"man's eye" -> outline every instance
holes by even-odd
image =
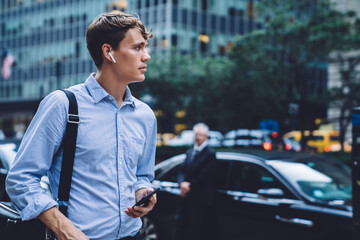
[[[141,48],[142,47],[138,46],[134,48],[137,50],[140,50]]]

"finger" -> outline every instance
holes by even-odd
[[[155,194],[151,196],[150,201],[151,202],[155,204],[157,201],[157,194]]]
[[[145,207],[137,206],[133,207],[135,208],[130,208],[130,212],[131,211],[135,214],[140,214],[138,213],[142,214],[144,211]]]
[[[140,206],[136,206],[134,210],[135,210],[135,214],[139,217],[145,216],[147,214],[152,210],[155,204],[151,202],[145,207],[141,206],[140,208]]]
[[[127,209],[126,208],[125,213],[130,217],[135,218],[135,216]]]
[[[144,196],[152,192],[153,191],[155,190],[152,188],[147,188],[144,192]]]
[[[136,206],[134,208],[130,208],[129,210],[132,214],[133,216],[137,217],[141,217],[147,214],[148,213],[148,209],[144,207]]]
[[[128,207],[125,211],[125,213],[129,216],[133,218],[137,218],[141,213],[140,213],[136,211],[130,207]]]

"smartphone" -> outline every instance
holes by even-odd
[[[160,188],[156,188],[156,189],[145,196],[136,203],[133,207],[134,208],[136,206],[147,206],[150,200],[150,197],[154,194],[160,190]]]

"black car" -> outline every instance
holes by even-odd
[[[218,226],[222,239],[261,240],[259,239],[294,240],[348,240],[352,239],[351,171],[348,166],[339,162],[316,155],[306,155],[301,153],[277,152],[271,152],[252,154],[247,154],[228,152],[218,152],[216,156],[219,162],[216,177],[216,183],[217,200],[213,212],[218,218]],[[167,240],[172,239],[171,233],[174,225],[174,216],[180,191],[177,181],[177,176],[180,164],[185,160],[185,153],[164,161],[156,165],[156,177],[152,184],[161,189],[157,195],[158,202],[152,212],[143,218],[143,227],[148,233],[147,239],[156,239]]]

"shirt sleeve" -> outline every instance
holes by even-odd
[[[66,122],[67,107],[65,103],[66,99],[65,95],[60,91],[55,91],[43,99],[39,106],[38,110],[34,117],[25,134],[16,156],[7,176],[6,186],[9,196],[19,211],[23,220],[27,220],[35,218],[42,212],[54,206],[57,206],[57,202],[49,196],[41,186],[40,182],[42,177],[48,173],[54,156],[60,148],[63,136],[65,132]]]
[[[149,127],[148,135],[145,142],[144,151],[142,155],[138,161],[137,171],[136,174],[137,178],[137,182],[135,184],[135,191],[136,191],[142,188],[148,188],[150,187],[150,183],[154,178],[154,170],[155,160],[156,144],[157,124],[156,119],[154,115],[152,115],[152,122]]]

